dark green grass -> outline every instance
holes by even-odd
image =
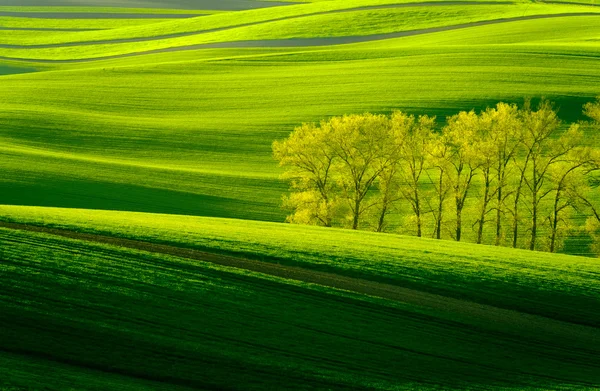
[[[36,71],[34,70],[36,69],[17,66],[13,66],[0,63],[0,76],[15,74],[27,73]]]
[[[226,219],[138,213],[28,207],[0,206],[1,220],[62,228],[195,249],[220,254],[240,255],[267,262],[278,263],[396,285],[491,305],[498,307],[586,325],[597,325],[600,321],[600,262],[595,259],[421,238],[346,230]]]
[[[0,268],[3,288],[0,292],[0,385],[49,390],[99,390],[102,384],[111,389],[185,390],[198,389],[232,389],[249,390],[282,389],[377,390],[428,389],[590,389],[600,383],[598,342],[572,339],[550,341],[518,322],[498,333],[493,325],[462,314],[439,314],[427,309],[219,267],[198,262],[35,234],[0,229]]]

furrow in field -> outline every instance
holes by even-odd
[[[206,43],[184,46],[169,47],[109,56],[103,56],[88,58],[63,60],[43,59],[34,59],[4,56],[0,56],[0,60],[27,61],[41,63],[74,63],[123,58],[151,54],[181,51],[222,48],[255,48],[266,47],[270,48],[309,47],[327,46],[378,41],[389,39],[415,36],[492,25],[523,21],[573,17],[598,17],[599,13],[585,12],[587,13],[572,13],[533,15],[476,22],[447,26],[374,35],[319,38],[285,39],[219,42],[215,43]],[[0,45],[0,48],[9,49],[44,49],[57,47],[57,45],[24,46]],[[78,44],[58,44],[58,47],[71,46],[81,46]],[[102,44],[111,44],[111,41],[106,41]],[[130,43],[137,41],[131,39]],[[147,40],[143,37],[142,41]]]
[[[522,336],[527,334],[551,341],[556,339],[567,340],[584,350],[588,341],[600,341],[600,329],[590,327],[519,312],[429,293],[395,285],[339,275],[333,273],[310,270],[299,267],[259,261],[238,257],[228,256],[191,249],[95,234],[82,233],[61,229],[6,222],[0,222],[0,227],[43,233],[69,238],[168,255],[207,262],[223,266],[232,267],[282,278],[301,281],[419,306],[446,313],[459,314],[494,324],[498,331],[509,329],[518,329],[522,331]]]
[[[205,389],[214,383],[216,389],[231,389],[225,386],[241,381],[245,389],[361,389],[392,389],[409,381],[439,389],[492,389],[507,386],[517,389],[581,389],[598,384],[598,345],[584,335],[569,336],[565,339],[534,330],[535,324],[517,325],[497,330],[496,321],[482,320],[467,313],[447,315],[440,311],[328,288],[210,264],[195,260],[44,234],[0,228],[2,268],[6,289],[0,293],[2,343],[0,347],[0,378],[19,382],[21,374],[27,383],[32,376],[41,376],[42,382],[63,389],[46,368],[24,372],[27,360],[68,363],[74,367],[101,370],[104,383],[112,372],[136,378],[160,381],[162,386],[181,384]],[[19,361],[6,367],[5,352],[19,353]],[[197,371],[199,367],[217,369],[212,371]],[[99,389],[124,389],[105,385]]]

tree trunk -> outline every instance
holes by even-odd
[[[436,239],[441,239],[441,228],[443,215],[443,207],[441,201],[438,207],[438,217],[436,223]]]
[[[553,225],[552,229],[550,247],[550,251],[551,253],[555,252],[555,247],[557,232],[557,213],[555,210],[554,215]]]
[[[462,207],[457,207],[457,211],[456,232],[456,241],[460,242],[461,241],[462,227]]]
[[[518,216],[515,212],[515,215],[513,219],[513,235],[512,246],[513,248],[517,248],[518,242]]]
[[[555,198],[554,203],[552,226],[550,246],[550,251],[551,253],[555,252],[558,223],[559,207],[561,189],[559,184]]]
[[[485,188],[482,207],[479,221],[477,237],[477,244],[481,244],[483,239],[483,233],[485,222],[486,213],[489,200],[489,195],[490,181],[488,176],[485,181]]]
[[[419,193],[418,188],[415,187],[415,214],[417,222],[417,237],[422,237],[422,228],[421,213],[421,209]],[[418,183],[416,183],[416,186],[418,186]]]
[[[353,214],[353,221],[352,228],[353,230],[357,230],[358,229],[359,221],[359,216],[360,204],[361,202],[359,198],[355,199],[355,202]]]
[[[443,170],[440,170],[440,175],[438,185],[438,207],[436,223],[435,232],[435,236],[437,240],[441,239],[441,231],[443,216],[443,203],[444,199],[443,186],[443,174],[444,174]]]
[[[502,198],[504,183],[504,169],[500,161],[498,168],[497,182],[497,208],[496,213],[495,246],[499,246],[501,241],[502,231],[502,226],[503,198]]]
[[[519,219],[519,204],[521,193],[523,186],[524,174],[522,171],[519,184],[515,193],[515,199],[514,204],[513,225],[512,229],[513,233],[512,242],[512,247],[517,249],[518,241]]]
[[[501,206],[503,202],[502,197],[502,191],[503,189],[501,185],[499,185],[498,190],[497,200],[496,223],[495,246],[499,246],[500,245],[502,229],[502,210]]]
[[[382,209],[378,222],[377,232],[383,232],[383,230],[385,223],[385,217],[387,213],[387,200],[384,200],[383,208]]]
[[[531,232],[531,236],[529,248],[531,250],[535,250],[536,241],[537,237],[537,233],[538,223],[537,225],[538,211],[537,190],[535,190],[532,195],[533,197],[532,209]],[[534,186],[536,186],[535,184],[534,182]]]

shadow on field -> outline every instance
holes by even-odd
[[[0,381],[21,385],[44,384],[27,390],[248,390],[345,390],[349,391],[405,389],[434,390],[593,390],[600,380],[599,328],[585,327],[520,313],[341,275],[134,240],[48,228],[0,223],[0,267],[5,287],[0,305]],[[329,285],[399,301],[395,302],[322,288]],[[267,275],[279,275],[301,281],[316,281],[319,286],[272,278]],[[72,372],[86,370],[86,378],[68,377]],[[244,269],[211,267],[202,261]],[[260,270],[263,274],[248,273],[244,270]]]
[[[36,70],[32,68],[19,67],[11,66],[4,64],[0,64],[0,76],[16,74],[20,74],[27,73],[35,72]]]
[[[0,203],[30,206],[46,206],[80,208],[108,210],[124,210],[142,212],[192,215],[212,217],[240,218],[267,221],[283,221],[285,217],[285,212],[269,203],[258,200],[253,202],[223,197],[127,184],[112,183],[97,181],[73,181],[55,178],[44,183],[0,183]]]

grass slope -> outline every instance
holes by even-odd
[[[238,254],[270,262],[275,262],[399,285],[433,293],[441,294],[572,322],[593,325],[600,323],[600,266],[597,260],[586,258],[493,247],[381,234],[236,220],[215,219],[183,216],[46,208],[2,206],[0,212],[3,220],[62,227],[80,231],[97,233],[228,254]]]
[[[496,324],[465,313],[453,314],[272,277],[174,257],[0,228],[0,269],[7,288],[0,295],[3,316],[0,322],[0,385],[58,390],[66,389],[97,390],[110,385],[112,389],[184,390],[199,389],[369,389],[373,390],[434,389],[575,389],[591,389],[600,383],[597,371],[600,346],[588,335],[597,335],[599,330],[564,324],[556,330],[559,336],[532,328],[527,322],[514,322],[498,332]]]
[[[567,120],[581,119],[581,105],[599,95],[598,42],[600,27],[597,16],[583,16],[514,22],[358,44],[309,48],[242,48],[191,50],[82,63],[37,63],[12,61],[2,68],[5,74],[36,69],[41,72],[3,76],[0,85],[0,170],[0,203],[126,210],[282,221],[286,213],[278,207],[287,186],[278,180],[279,170],[271,157],[270,146],[273,140],[283,138],[302,121],[317,121],[328,116],[368,111],[388,112],[394,109],[445,116],[460,110],[479,109],[501,100],[517,102],[524,96],[545,96],[558,102],[561,117]],[[337,12],[362,6],[391,4],[382,0],[353,0],[348,2],[332,1],[220,14],[207,17],[98,32],[123,37],[137,37],[170,32],[192,31],[266,21],[260,25],[243,27],[241,31],[265,29],[264,34],[276,34],[268,25],[288,24],[315,36],[335,34],[334,30],[307,23],[311,20],[351,20],[356,15],[370,15],[384,23],[379,27],[402,26],[403,11],[412,23],[427,23],[426,15],[435,14],[449,22],[459,10],[473,13],[473,17],[486,18],[485,10],[522,9],[523,5],[497,5],[417,7],[353,12]],[[77,57],[82,47],[35,49],[37,53],[48,49],[47,57],[57,59],[55,50],[63,50],[63,58]],[[116,45],[130,52],[137,45],[155,45],[155,41],[90,47],[109,55]],[[530,9],[558,7],[563,5],[533,4]],[[568,251],[586,253],[585,246],[577,246]],[[313,13],[330,11],[336,12],[319,16]],[[228,35],[234,30],[213,33]]]
[[[243,13],[225,13],[206,17],[109,30],[57,34],[46,36],[25,36],[3,37],[0,54],[5,57],[41,59],[69,59],[90,58],[209,43],[287,39],[366,36],[457,25],[479,22],[540,15],[548,16],[566,14],[600,14],[600,10],[594,7],[536,4],[492,5],[473,3],[471,5],[425,6],[390,8],[397,5],[381,5],[382,9],[368,9],[351,11],[353,7],[305,10],[306,6],[294,7],[295,13],[290,12],[285,17],[268,9]],[[130,42],[138,40],[143,42]]]
[[[61,40],[54,43],[66,42],[107,41],[122,39],[151,38],[182,33],[195,33],[208,32],[220,29],[231,29],[244,26],[269,24],[280,21],[296,21],[295,24],[302,25],[306,17],[335,16],[351,18],[353,13],[345,15],[347,11],[358,11],[364,8],[369,8],[373,12],[377,12],[377,7],[392,10],[396,7],[406,8],[410,9],[411,1],[383,0],[360,0],[342,1],[336,0],[312,4],[307,4],[234,12],[218,13],[210,16],[164,22],[153,26],[142,26],[119,29],[114,31],[92,32],[67,35]],[[520,3],[500,6],[480,4],[476,2],[467,2],[449,7],[452,9],[474,14],[485,18],[485,14],[472,9],[480,9],[500,7],[511,13],[515,14],[517,10],[524,12],[528,8]],[[595,12],[595,8],[567,5],[532,5],[533,13],[556,12],[552,10],[564,10],[564,12]],[[430,10],[435,13],[440,13],[432,10],[439,7],[446,8],[445,2],[435,2],[439,6],[431,7],[425,6],[415,7],[423,12]],[[38,43],[53,43],[39,36]],[[388,20],[387,24],[399,23]]]
[[[8,31],[2,31],[0,38],[0,42],[7,43],[13,40],[21,41],[24,40],[40,40],[40,34],[36,37],[32,35],[28,36],[26,35],[18,36],[19,29],[87,29],[92,30],[96,29],[101,30],[143,25],[163,22],[167,19],[157,18],[150,18],[128,19],[124,18],[114,19],[65,19],[14,17],[0,17],[0,27]],[[65,32],[55,32],[57,39],[65,34]],[[44,34],[44,39],[53,39],[51,35]],[[24,30],[19,33],[25,33]]]

